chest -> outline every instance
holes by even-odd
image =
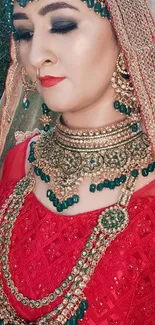
[[[58,216],[50,212],[41,205],[35,198],[30,194],[16,222],[13,230],[10,244],[9,265],[12,278],[19,292],[32,299],[38,300],[46,296],[60,286],[75,265],[93,228],[96,224],[98,216],[96,212],[79,215],[72,217]],[[82,324],[106,324],[105,321],[112,314],[117,314],[118,319],[122,316],[125,320],[129,307],[131,297],[135,291],[135,286],[139,277],[149,269],[155,269],[155,263],[153,242],[153,238],[155,230],[154,215],[154,205],[142,205],[142,201],[138,201],[131,205],[129,210],[131,221],[127,229],[114,240],[103,255],[91,278],[85,291],[89,304],[89,309]],[[10,298],[14,307],[22,317],[28,320],[34,320],[48,312],[53,305],[48,306],[37,309],[33,309],[27,306],[22,307],[12,294],[10,297],[10,292],[5,283],[5,291]],[[143,289],[145,285],[147,290],[153,290],[149,276],[145,276],[142,284],[138,284],[136,295],[143,295]],[[93,323],[93,319],[100,320],[100,323]],[[124,301],[123,309],[120,301]]]

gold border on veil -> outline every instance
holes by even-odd
[[[12,37],[11,36],[10,42],[10,46],[11,64],[9,68],[6,80],[5,91],[3,97],[4,106],[2,103],[1,115],[0,132],[0,156],[2,152],[5,144],[6,138],[12,123],[16,109],[18,105],[21,94],[22,85],[21,80],[21,66],[19,62],[18,63],[17,52],[17,47]]]
[[[155,22],[149,8],[146,0],[108,0],[107,5],[111,15],[113,25],[122,49],[126,57],[128,64],[128,68],[135,90],[141,111],[141,115],[148,135],[154,152],[155,154]]]

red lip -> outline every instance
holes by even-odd
[[[66,78],[64,77],[57,77],[47,76],[43,76],[45,77],[40,77],[39,79],[42,86],[46,88],[54,86]]]

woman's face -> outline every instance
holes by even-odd
[[[54,0],[40,0],[28,4],[25,8],[21,8],[17,2],[15,2],[14,9],[14,25],[20,36],[19,50],[22,63],[29,77],[35,82],[37,70],[39,68],[41,77],[47,76],[64,77],[62,81],[58,83],[54,86],[46,87],[38,80],[37,85],[37,89],[50,109],[59,112],[75,111],[87,107],[102,97],[108,88],[111,87],[111,78],[115,69],[117,57],[119,53],[119,48],[112,29],[111,23],[107,20],[95,14],[93,10],[88,9],[87,5],[80,0]],[[17,15],[19,13],[23,15]]]

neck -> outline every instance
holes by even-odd
[[[110,86],[109,87],[105,93],[96,101],[90,105],[80,109],[74,110],[76,111],[67,112],[62,114],[63,117],[63,121],[66,126],[72,128],[82,128],[80,129],[87,128],[96,128],[105,126],[121,121],[125,119],[125,116],[120,113],[114,109],[115,93],[114,89]]]

